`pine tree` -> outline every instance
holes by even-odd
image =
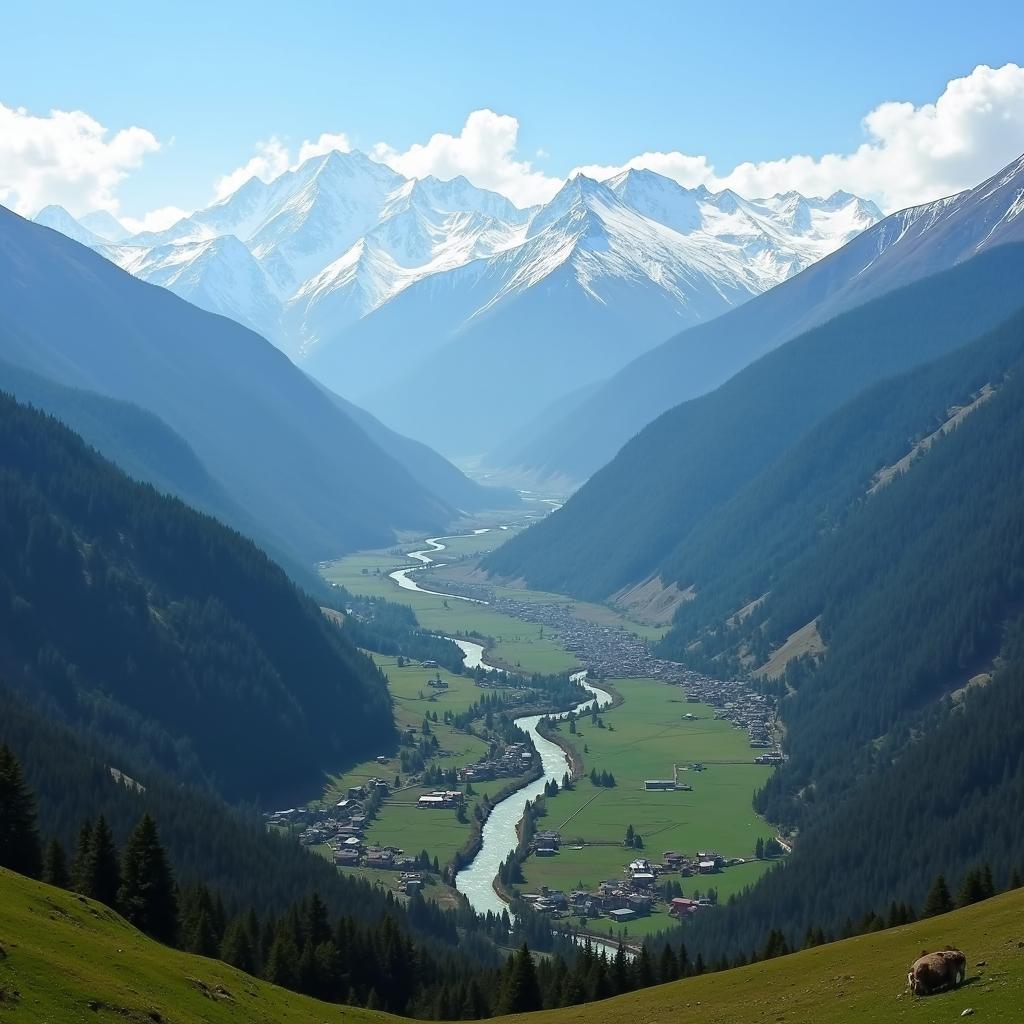
[[[307,943],[311,943],[314,947],[331,940],[331,930],[327,910],[318,893],[314,892],[311,897],[306,911],[303,923],[303,937]]]
[[[763,860],[765,855],[765,845],[762,837],[758,837],[755,846],[755,857],[759,860]]]
[[[53,886],[68,890],[71,886],[71,880],[64,848],[57,839],[53,838],[48,845],[45,853],[42,877],[44,881]]]
[[[165,943],[175,942],[178,930],[178,908],[174,880],[165,852],[160,842],[155,823],[149,814],[145,814],[132,834],[125,848],[122,861],[119,903],[126,918],[143,932]]]
[[[91,822],[87,820],[81,826],[78,835],[71,873],[72,883],[72,889],[76,892],[85,895],[88,884],[88,866],[89,854],[92,844],[93,827]]]
[[[679,964],[670,944],[666,943],[663,948],[661,956],[659,960],[658,979],[660,983],[664,983],[676,980],[679,976]]]
[[[935,880],[927,896],[922,912],[924,919],[946,913],[954,909],[954,905],[944,876],[940,874]]]
[[[120,871],[117,851],[109,828],[103,815],[100,815],[92,832],[90,844],[85,859],[83,879],[84,889],[83,894],[112,907],[116,907],[120,883]]]
[[[33,878],[40,877],[42,866],[42,854],[41,843],[36,823],[35,801],[24,780],[20,764],[5,745],[0,750],[0,866]]]
[[[512,955],[507,962],[500,1009],[501,1013],[520,1013],[542,1009],[542,999],[533,958],[528,946],[525,942],[518,952]]]
[[[220,948],[219,955],[220,959],[247,973],[252,974],[256,972],[256,963],[252,940],[246,918],[239,917],[232,920],[226,929],[225,936]]]
[[[981,885],[982,899],[988,899],[996,895],[996,890],[990,865],[986,862],[981,869]]]
[[[981,873],[979,869],[971,869],[964,877],[957,898],[957,905],[962,908],[985,899]]]

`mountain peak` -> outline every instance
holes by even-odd
[[[106,241],[87,228],[71,215],[69,211],[59,204],[50,204],[39,211],[33,218],[34,222],[57,231],[66,236],[80,243],[91,246],[99,245]]]
[[[530,221],[526,238],[532,238],[564,218],[590,216],[595,212],[595,208],[621,206],[620,200],[607,185],[580,173],[568,179],[551,201],[536,212]]]

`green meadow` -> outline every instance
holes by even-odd
[[[562,852],[552,857],[531,857],[524,866],[524,891],[535,891],[543,884],[555,889],[593,888],[603,880],[622,877],[625,866],[638,855],[657,861],[669,850],[692,854],[709,848],[725,857],[752,859],[757,838],[773,835],[773,829],[752,811],[753,792],[766,780],[772,769],[755,764],[745,731],[713,718],[712,708],[686,702],[680,688],[648,679],[618,679],[610,681],[624,698],[622,705],[601,713],[602,729],[586,715],[577,722],[577,735],[571,735],[568,724],[560,724],[559,735],[572,746],[583,763],[584,775],[571,790],[548,800],[543,826],[562,832]],[[712,876],[664,876],[679,881],[687,895],[713,887],[723,899],[754,882],[768,866],[762,861],[724,869]],[[674,764],[685,770],[694,762],[705,762],[705,771],[680,770],[680,780],[693,786],[693,791],[648,792],[643,788],[646,779],[672,779]],[[630,923],[631,934],[640,934],[666,927],[669,919],[661,914]],[[615,775],[615,788],[594,787],[587,776],[592,768]],[[643,839],[644,849],[638,852],[621,845],[629,824]],[[594,922],[600,930],[607,930],[607,922]],[[686,713],[696,715],[696,720],[684,720]]]

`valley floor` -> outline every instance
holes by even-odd
[[[717,718],[709,705],[687,703],[681,687],[649,678],[610,679],[621,699],[616,707],[601,713],[601,727],[584,715],[574,736],[563,723],[557,734],[583,776],[574,789],[549,800],[542,826],[562,831],[563,843],[556,857],[529,857],[520,891],[592,889],[605,879],[624,879],[629,862],[640,855],[658,863],[665,851],[716,850],[726,859],[745,860],[707,877],[660,876],[657,883],[677,882],[688,897],[713,893],[723,899],[753,883],[769,865],[753,859],[756,839],[770,837],[774,831],[751,810],[752,797],[772,769],[757,765],[745,731]],[[528,519],[437,540],[444,550],[430,552],[438,564],[412,576],[423,586],[448,592],[448,597],[401,589],[389,573],[411,564],[404,552],[427,547],[422,540],[388,550],[355,554],[323,567],[325,577],[360,595],[383,597],[410,605],[423,627],[450,636],[472,636],[485,645],[487,661],[525,671],[554,672],[579,668],[575,653],[564,649],[571,642],[579,652],[579,637],[563,627],[567,616],[614,637],[630,634],[643,645],[662,631],[631,620],[612,608],[481,580],[475,560],[528,525]],[[477,760],[484,751],[483,741],[443,722],[444,711],[464,712],[482,693],[472,679],[444,672],[447,690],[427,686],[437,671],[375,655],[388,678],[400,730],[419,727],[425,715],[436,713],[440,723],[430,725],[441,746],[430,766],[453,769]],[[470,838],[473,813],[483,794],[518,786],[523,780],[501,779],[479,784],[467,800],[468,820],[459,822],[453,810],[422,811],[415,801],[432,787],[403,786],[389,795],[366,832],[367,843],[398,846],[413,857],[424,850],[443,867]],[[349,790],[379,776],[388,780],[403,774],[394,756],[355,766],[332,779],[323,797],[330,807]],[[650,915],[613,929],[607,917],[589,921],[590,932],[632,939],[675,926],[663,898]],[[510,616],[490,605],[457,599],[456,594],[479,594],[484,581],[490,600],[525,609],[547,608],[556,627]],[[693,791],[646,792],[646,779],[671,778],[676,764]],[[592,768],[613,773],[618,783],[614,789],[595,788],[587,776]],[[454,894],[434,876],[424,894],[445,903]],[[645,843],[642,852],[623,847],[623,837],[630,824]],[[398,891],[399,877],[373,871],[374,879]],[[691,762],[707,762],[707,771],[686,773]]]

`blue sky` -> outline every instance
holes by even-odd
[[[978,64],[997,68],[1024,57],[1018,4],[891,3],[831,4],[547,3],[215,3],[22,3],[3,11],[4,49],[0,67],[0,104],[43,118],[52,110],[83,111],[112,134],[131,125],[146,129],[157,142],[107,192],[121,213],[135,217],[164,204],[191,209],[209,202],[217,179],[249,161],[259,143],[275,138],[295,156],[302,141],[343,132],[350,145],[367,150],[384,141],[396,155],[440,132],[458,136],[472,110],[488,109],[516,119],[515,160],[553,180],[580,166],[617,166],[648,152],[702,156],[722,179],[739,163],[854,152],[866,139],[863,118],[883,103],[904,100],[917,107],[938,100],[951,79],[969,75]],[[504,186],[500,176],[478,184]],[[37,188],[32,201],[51,197]],[[9,202],[18,186],[7,181]]]

